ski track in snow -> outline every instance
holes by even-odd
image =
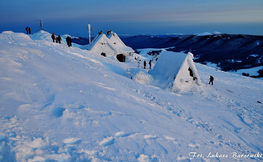
[[[24,97],[17,96],[21,102],[17,105],[20,118],[15,115],[0,115],[0,161],[105,161],[149,161],[153,162],[162,161],[191,161],[188,154],[191,151],[197,151],[201,153],[209,151],[221,151],[246,153],[253,152],[263,152],[262,141],[263,113],[261,104],[244,99],[249,95],[248,90],[255,88],[256,84],[244,86],[246,93],[238,88],[229,86],[231,82],[215,80],[215,84],[219,83],[225,87],[222,88],[216,85],[212,86],[206,84],[204,78],[208,78],[208,74],[200,73],[203,82],[201,87],[194,87],[192,91],[179,94],[168,92],[152,86],[135,83],[123,76],[124,70],[105,58],[101,58],[93,55],[87,56],[85,52],[72,48],[63,49],[65,46],[39,40],[31,40],[24,36],[28,42],[18,41],[14,36],[8,35],[8,44],[32,48],[24,51],[21,47],[20,55],[16,56],[25,61],[29,55],[30,59],[51,57],[45,55],[43,50],[56,53],[55,57],[67,64],[64,57],[76,64],[65,67],[75,78],[70,78],[73,83],[79,78],[84,79],[78,74],[74,74],[75,65],[88,68],[98,76],[94,77],[90,76],[86,78],[86,83],[70,84],[71,82],[56,83],[60,80],[53,76],[54,83],[50,81],[44,71],[40,78],[35,78],[35,83],[31,85],[32,90],[36,90],[35,94],[41,94],[43,98],[36,98],[32,91],[21,88],[20,90]],[[199,65],[197,70],[213,73],[219,78],[223,75],[228,75],[228,79],[234,76]],[[25,73],[27,65],[18,61],[12,63],[20,74]],[[109,85],[99,78],[108,78],[116,84]],[[76,97],[69,95],[69,98],[63,89],[65,86],[71,94],[80,94]],[[235,159],[239,161],[261,161],[263,159]],[[211,161],[232,161],[234,159],[224,159],[216,158]],[[193,161],[210,161],[206,156]],[[91,98],[88,103],[82,101],[85,95]],[[138,107],[137,112],[131,112],[131,106]],[[2,80],[11,81],[14,80],[7,76]],[[1,105],[0,112],[5,110],[5,105]],[[179,125],[163,125],[172,122]],[[104,104],[98,101],[104,97]],[[31,121],[37,121],[42,124],[31,123]],[[42,50],[33,50],[36,46]],[[28,54],[28,52],[34,53],[34,57]],[[4,97],[17,94],[10,93]],[[149,114],[150,118],[142,118]],[[117,125],[121,121],[123,125]],[[112,71],[103,72],[107,69]],[[169,122],[162,120],[166,118]],[[120,88],[115,85],[127,88]],[[120,106],[122,109],[115,108]]]

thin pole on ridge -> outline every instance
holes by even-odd
[[[36,21],[40,21],[39,30],[40,32],[40,30],[44,30],[43,23],[43,19],[39,19],[41,20],[34,20]]]
[[[93,29],[92,29],[90,24],[89,23],[87,29],[88,27],[89,36],[89,45],[91,42],[91,37],[92,33],[91,33]]]

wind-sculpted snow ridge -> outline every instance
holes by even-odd
[[[132,58],[127,58],[128,62],[122,63],[115,60],[99,56],[94,53],[74,47],[68,47],[62,40],[62,44],[53,43],[48,32],[43,31],[30,36],[21,33],[3,32],[0,36],[0,155],[0,161],[7,162],[57,161],[62,162],[85,161],[137,161],[141,162],[174,161],[262,161],[263,145],[262,129],[263,125],[262,99],[263,81],[220,71],[197,63],[196,68],[202,82],[201,86],[195,86],[189,91],[182,93],[174,93],[149,85],[152,77],[146,72],[150,69],[138,69],[138,63]],[[210,74],[215,77],[214,86],[208,84]],[[138,80],[130,77],[135,77],[139,72]]]

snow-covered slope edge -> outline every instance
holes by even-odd
[[[123,76],[127,68],[133,67],[133,64],[127,64],[108,59],[78,48],[68,48],[65,43],[59,44],[54,43],[48,38],[51,34],[43,32],[31,37],[24,34],[9,32],[3,32],[0,36],[0,144],[0,161],[7,161],[185,161],[189,160],[198,161],[233,161],[234,159],[242,161],[261,161],[263,157],[238,157],[234,155],[262,155],[263,149],[262,124],[262,99],[263,81],[223,72],[198,64],[196,66],[203,84],[187,93],[179,94],[165,91],[156,87],[137,83],[130,79]],[[214,86],[207,85],[209,74],[215,77]],[[216,154],[222,156],[217,158]],[[212,153],[215,157],[210,156]]]

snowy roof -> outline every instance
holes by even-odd
[[[103,34],[99,34],[96,36],[88,47],[87,50],[93,51],[99,54],[103,52],[109,55],[126,54],[128,53],[126,52],[133,52],[135,51],[131,48],[125,45],[121,40],[116,33],[112,33],[107,37],[105,34],[101,33]]]
[[[122,53],[122,51],[114,46],[112,42],[109,40],[105,34],[98,34],[93,40],[89,46],[88,46],[87,50],[93,51],[99,53],[99,54],[103,52],[106,53],[108,53],[110,55],[119,54],[117,53]]]
[[[114,48],[112,44],[106,36],[105,34],[98,34],[93,40],[90,45],[89,45],[87,49],[90,50],[94,49],[97,44],[103,44],[107,43],[111,45],[113,50]]]
[[[109,40],[117,47],[117,48],[127,52],[134,52],[134,50],[130,47],[126,46],[116,33],[112,32],[110,33],[112,34],[108,35]]]
[[[154,78],[160,82],[161,83],[157,85],[164,89],[170,89],[174,90],[181,89],[181,91],[185,87],[189,87],[193,85],[195,83],[199,85],[201,84],[201,82],[199,76],[198,76],[196,68],[193,62],[193,54],[191,53],[186,54],[182,52],[178,53],[173,52],[169,51],[162,51],[154,68],[150,73]],[[192,71],[194,76],[190,76],[189,67]],[[194,81],[193,79],[195,76],[196,80]]]
[[[116,33],[112,32],[110,33],[112,34],[108,35],[108,37],[115,45],[120,46],[126,46]]]

